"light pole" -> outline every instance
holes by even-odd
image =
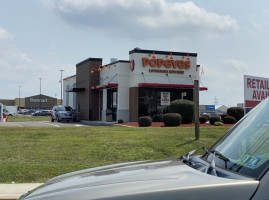
[[[19,109],[20,107],[20,90],[22,86],[18,86],[19,88]]]
[[[60,79],[61,83],[61,106],[63,104],[62,99],[62,72],[65,70],[59,70],[61,73],[61,81]]]
[[[42,78],[39,78],[40,82],[40,89],[39,102],[40,100],[39,105],[39,111],[41,108],[41,82]]]

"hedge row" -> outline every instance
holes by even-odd
[[[176,100],[171,102],[170,106],[169,106],[165,109],[165,113],[162,120],[160,116],[156,119],[154,117],[154,121],[163,121],[166,127],[167,126],[177,126],[181,124],[182,123],[192,123],[194,120],[194,102],[187,100]],[[220,122],[228,124],[233,124],[240,120],[244,115],[244,111],[243,108],[236,107],[232,107],[227,109],[227,114],[224,114],[220,116],[210,116],[206,115],[200,116],[199,120],[201,124],[207,122],[208,120],[210,124],[213,125],[217,122]],[[142,116],[144,117],[140,117],[138,122],[140,127],[141,126],[150,126],[152,122],[152,119],[148,116]]]
[[[163,119],[164,125],[167,126],[179,126],[181,124],[182,118],[180,114],[176,113],[166,113],[168,114],[164,114]],[[143,116],[138,119],[138,123],[140,127],[144,127],[151,126],[152,122],[152,121],[151,117],[147,116]]]

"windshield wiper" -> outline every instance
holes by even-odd
[[[191,154],[192,155],[197,151],[201,149],[203,149],[205,152],[210,153],[212,152],[208,151],[205,147],[200,147],[198,148],[193,150],[189,152],[184,156],[181,156],[179,159],[179,160],[188,165],[191,166],[193,165],[191,158]],[[210,174],[216,176],[217,176],[217,173],[215,167],[215,152],[214,152],[212,160],[209,167],[206,168],[204,172],[208,174]]]
[[[216,154],[218,157],[218,158],[222,159],[225,163],[225,167],[227,170],[228,166],[227,168],[227,162],[231,161],[230,160],[230,159],[226,157],[222,154],[216,150],[215,149],[211,149],[213,150],[209,150],[211,151],[209,152],[214,154],[214,158]]]
[[[210,174],[216,176],[217,176],[216,168],[215,163],[215,158],[217,155],[220,159],[224,160],[225,164],[225,168],[227,169],[227,162],[231,160],[230,159],[226,157],[216,150],[214,149],[208,150],[204,147],[200,147],[198,148],[193,150],[189,152],[184,156],[182,156],[178,159],[181,161],[186,164],[190,166],[193,164],[191,158],[192,155],[197,151],[201,149],[203,149],[206,153],[211,154],[213,154],[212,161],[211,159],[210,165],[205,171],[205,173]]]
[[[202,149],[206,152],[208,153],[209,151],[204,147],[200,147],[198,148],[193,150],[189,152],[184,156],[182,156],[178,159],[184,163],[189,163],[190,159],[191,154],[192,155],[197,151],[201,149]]]

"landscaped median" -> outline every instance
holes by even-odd
[[[208,127],[201,127],[200,132],[200,140],[196,141],[193,127],[173,127],[159,128],[155,127],[147,128],[135,128],[108,126],[110,127],[71,127],[65,128],[25,127],[27,128],[19,127],[0,127],[0,183],[41,183],[52,177],[65,173],[82,169],[111,164],[116,163],[144,160],[152,160],[168,158],[176,158],[195,148],[204,146],[208,148],[214,144],[230,127],[218,127],[214,126]],[[202,151],[197,153],[203,153]]]

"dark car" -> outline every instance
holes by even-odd
[[[55,122],[53,121],[56,120],[59,122],[64,120],[67,121],[76,121],[76,116],[75,111],[71,108],[73,107],[67,106],[54,106],[51,113],[51,122]]]
[[[32,113],[32,116],[51,116],[51,111],[49,110],[38,110],[40,111],[35,111],[37,112]]]
[[[161,200],[260,200],[269,199],[269,97],[250,112],[234,126],[209,150],[203,147],[194,150],[179,158],[159,161],[150,161],[127,163],[105,166],[83,170],[59,176],[48,180],[45,184],[21,197],[21,200],[39,200],[43,199],[56,200],[69,200],[73,199],[86,200],[94,199],[111,200],[144,200],[148,199]],[[206,152],[201,156],[197,155],[193,156],[198,149],[202,149]]]
[[[31,115],[37,111],[34,110],[27,110],[21,113],[24,115]]]

